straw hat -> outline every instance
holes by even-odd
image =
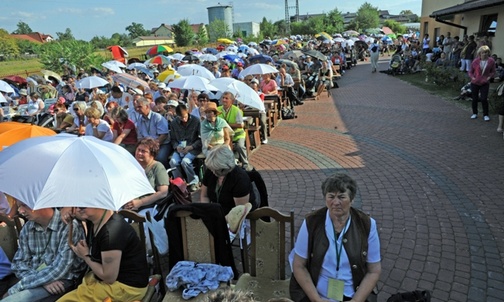
[[[210,111],[214,111],[216,114],[220,114],[221,113],[218,109],[217,105],[213,102],[208,102],[205,107],[204,110],[206,112]]]

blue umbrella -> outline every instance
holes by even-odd
[[[151,70],[147,68],[143,67],[139,67],[141,66],[134,68],[138,71],[136,72],[141,72],[147,75],[152,78],[154,78],[154,76]]]
[[[223,58],[233,63],[237,63],[239,62],[244,63],[242,59],[238,56],[237,55],[227,54],[228,55],[224,55]]]
[[[246,45],[242,45],[238,48],[238,52],[241,52],[246,53],[246,52],[249,48],[250,47]]]
[[[206,53],[209,53],[215,55],[218,53],[217,49],[213,48],[206,48]]]
[[[267,55],[260,54],[255,56],[254,56],[249,59],[251,63],[252,62],[257,61],[260,63],[265,64],[268,62],[273,62],[273,58]]]

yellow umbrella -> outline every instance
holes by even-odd
[[[2,151],[4,147],[7,147],[20,141],[26,139],[39,136],[49,136],[56,135],[56,132],[48,128],[46,128],[29,124],[13,122],[5,122],[0,124],[0,151]]]
[[[159,74],[157,78],[159,81],[164,82],[165,82],[176,79],[180,77],[180,74],[177,73],[175,69],[169,68]]]
[[[232,44],[235,42],[227,38],[219,38],[217,41],[217,42],[227,44]]]
[[[325,32],[321,32],[315,35],[316,38],[320,38],[319,37],[324,39],[327,40],[332,40],[331,34],[330,36],[329,34]]]
[[[287,42],[286,41],[282,39],[278,39],[275,45],[275,46],[287,44],[289,43]]]

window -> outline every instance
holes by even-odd
[[[423,29],[423,31],[424,35],[429,33],[428,22],[424,22]]]
[[[492,14],[490,15],[483,15],[481,16],[480,25],[478,36],[486,36],[484,35],[491,36],[495,36],[495,30],[496,32],[497,24],[498,14]]]

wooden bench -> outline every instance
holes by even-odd
[[[247,155],[249,156],[255,149],[259,148],[261,144],[260,135],[260,131],[261,127],[259,123],[259,120],[258,113],[256,117],[244,115],[244,129],[246,132],[246,141]]]

